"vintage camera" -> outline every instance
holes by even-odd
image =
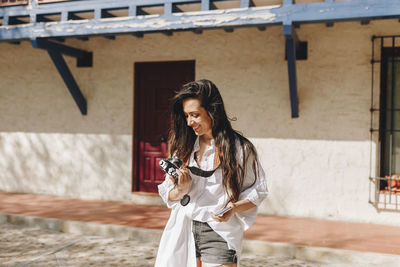
[[[166,173],[174,178],[174,183],[177,184],[178,182],[178,175],[175,169],[179,169],[183,164],[183,163],[178,157],[174,156],[172,158],[168,159],[164,159],[160,160],[159,165]],[[186,193],[180,201],[181,206],[186,206],[190,201],[190,196]]]
[[[174,183],[176,184],[178,181],[178,175],[176,171],[176,169],[179,169],[183,164],[183,163],[178,157],[174,156],[172,158],[168,159],[164,159],[160,160],[159,165],[166,173],[174,178]]]

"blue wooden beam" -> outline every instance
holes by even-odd
[[[287,58],[288,70],[289,84],[289,88],[291,108],[291,115],[293,119],[299,117],[298,104],[297,84],[296,63],[296,44],[297,38],[294,31],[292,24],[283,24],[283,33],[285,37],[285,46]]]
[[[289,11],[288,15],[291,16],[291,21],[301,21],[299,20],[313,21],[317,19],[327,20],[338,19],[345,19],[369,16],[372,17],[382,15],[386,16],[391,15],[398,15],[398,0],[353,0],[336,2],[332,0],[326,0],[323,2],[304,4],[293,4],[294,0],[283,0],[283,4],[280,11]],[[49,4],[40,4],[21,6],[6,7],[0,8],[0,17],[3,17],[6,12],[9,16],[21,15],[55,13],[62,11],[75,12],[81,12],[86,10],[105,9],[120,9],[135,6],[163,5],[171,3],[174,4],[195,3],[196,2],[201,3],[203,11],[208,10],[211,0],[120,0],[116,1],[104,0],[81,0],[77,5],[75,1],[60,2]],[[241,7],[244,8],[252,5],[250,0],[241,0]]]
[[[63,79],[68,89],[75,101],[83,116],[87,114],[87,104],[85,99],[81,91],[67,65],[61,54],[62,53],[55,52],[48,50],[48,52],[53,62]]]
[[[172,2],[166,2],[164,5],[164,15],[171,15],[173,12],[173,6]]]
[[[211,10],[207,12],[184,13],[164,15],[138,16],[108,19],[78,20],[71,22],[66,21],[47,23],[40,23],[24,25],[16,30],[5,27],[0,27],[0,40],[12,40],[38,38],[61,37],[92,36],[95,35],[118,34],[124,34],[138,32],[153,32],[191,30],[199,28],[204,29],[221,28],[243,26],[256,26],[268,24],[276,20],[276,16],[269,11],[274,8],[264,8],[262,9],[254,8],[254,10],[246,9],[218,10]],[[227,20],[220,21],[224,16]]]
[[[82,93],[62,55],[65,54],[71,56],[78,57],[84,55],[89,52],[59,44],[55,43],[45,40],[31,40],[33,48],[39,48],[47,50],[48,53],[53,62],[61,76],[69,91],[76,103],[83,116],[87,114],[87,104],[85,99]]]
[[[57,37],[67,37],[144,32],[151,32],[200,29],[269,25],[282,25],[286,20],[298,25],[305,23],[331,23],[339,21],[354,20],[366,21],[376,19],[398,18],[400,14],[400,5],[398,0],[355,0],[338,2],[327,0],[323,2],[304,4],[294,4],[292,0],[284,0],[281,6],[250,7],[246,8],[247,5],[251,6],[251,0],[241,0],[242,9],[210,10],[210,0],[123,0],[116,1],[103,0],[81,0],[78,6],[74,1],[40,5],[34,5],[30,7],[22,6],[0,8],[0,15],[3,19],[3,24],[0,28],[0,40],[12,40],[17,41],[22,39]],[[194,2],[201,3],[202,12],[184,12],[174,13],[174,5]],[[142,7],[150,5],[164,5],[166,14],[137,16]],[[116,17],[111,20],[101,19],[101,10],[128,9],[130,14],[126,17]],[[72,21],[68,21],[69,14],[76,14],[86,10],[92,10],[95,14],[95,19]],[[31,16],[31,23],[7,27],[7,17]],[[36,18],[46,15],[61,13],[61,22],[37,23]]]
[[[201,10],[204,11],[209,11],[210,9],[210,0],[201,0]]]
[[[65,55],[77,58],[77,66],[80,67],[91,67],[92,65],[92,52],[91,52],[84,50],[75,48],[65,45],[41,39],[33,39],[32,41],[31,39],[32,46],[35,48],[40,48],[53,51],[58,52]]]
[[[48,50],[48,52],[53,62],[63,79],[68,89],[76,103],[81,112],[82,116],[87,114],[87,104],[85,99],[81,91],[67,65],[61,54],[61,53]]]
[[[240,3],[240,8],[247,8],[253,6],[252,0],[241,0]]]
[[[71,57],[82,58],[89,57],[92,53],[88,51],[76,48],[61,44],[41,39],[36,39],[31,41],[34,48],[41,48],[43,49],[56,51]]]

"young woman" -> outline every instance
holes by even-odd
[[[173,100],[171,129],[169,139],[169,156],[176,156],[184,162],[184,167],[177,170],[178,178],[176,183],[172,177],[167,175],[166,179],[159,187],[159,194],[171,210],[171,214],[161,239],[155,266],[162,267],[238,266],[242,243],[243,233],[255,220],[258,206],[267,195],[267,186],[264,172],[258,161],[256,150],[250,141],[233,129],[225,111],[222,98],[216,86],[210,80],[201,80],[185,84],[181,91],[177,93]],[[231,208],[225,214],[218,214],[218,212],[227,207]]]

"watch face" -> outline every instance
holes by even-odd
[[[190,196],[186,194],[185,194],[181,200],[180,201],[180,202],[182,206],[186,206],[190,201]]]

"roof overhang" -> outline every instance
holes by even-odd
[[[0,28],[0,40],[16,41],[26,39],[30,39],[54,37],[68,37],[133,33],[141,32],[180,31],[185,30],[236,27],[247,27],[264,25],[280,25],[294,23],[298,24],[309,23],[329,23],[341,21],[383,19],[400,17],[400,6],[398,0],[355,0],[335,2],[331,0],[307,4],[293,4],[291,0],[284,0],[282,5],[255,7],[245,7],[230,9],[209,10],[210,0],[161,0],[133,1],[85,0],[78,3],[65,2],[43,5],[34,4],[32,5],[0,8],[0,18],[3,18],[3,24]],[[198,2],[202,4],[202,11],[190,12],[174,12],[173,4]],[[149,5],[163,5],[163,14],[138,15],[138,8],[145,3]],[[121,9],[128,9],[127,16],[117,17],[106,16],[104,10]],[[93,12],[92,19],[71,20],[70,15],[79,12]],[[8,25],[11,17],[29,17],[29,22],[15,25]],[[38,22],[38,17],[45,16],[50,16],[54,14],[60,14],[60,21]],[[241,0],[249,5],[249,1]],[[203,3],[208,1],[208,5]]]

